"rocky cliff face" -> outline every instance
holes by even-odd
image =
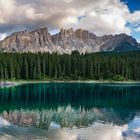
[[[0,41],[0,52],[35,52],[33,53],[40,52],[48,52],[52,53],[53,52],[57,52],[61,54],[66,53],[70,54],[72,51],[76,50],[82,53],[88,52],[89,53],[93,52],[110,51],[114,51],[119,52],[126,51],[139,50],[139,45],[135,39],[130,36],[125,35],[127,34],[113,35],[107,35],[100,37],[96,36],[96,35],[85,30],[79,29],[75,31],[71,28],[67,30],[63,29],[61,29],[59,33],[55,35],[52,35],[49,33],[47,28],[41,28],[43,29],[38,29],[34,31],[25,31],[17,32],[6,38],[2,41]]]

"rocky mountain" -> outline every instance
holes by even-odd
[[[27,30],[19,32],[14,33],[10,36],[1,41],[0,42],[0,52],[21,52],[19,53],[28,52],[35,52],[33,53],[40,52],[48,52],[52,53],[53,52],[57,52],[61,54],[66,53],[70,54],[72,51],[76,50],[82,53],[88,52],[89,53],[93,52],[110,51],[121,52],[128,51],[139,50],[140,46],[135,39],[130,36],[126,35],[127,34],[112,35],[96,36],[96,35],[85,30],[79,29],[75,31],[71,28],[67,30],[65,29],[61,29],[59,33],[55,35],[51,35],[46,27],[32,31],[27,31]]]

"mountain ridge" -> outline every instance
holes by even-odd
[[[140,49],[140,44],[134,38],[123,33],[122,34],[114,35],[110,35],[98,36],[86,30],[80,29],[74,30],[73,28],[67,29],[61,29],[59,33],[53,35],[49,32],[47,27],[43,28],[40,28],[32,31],[26,30],[18,32],[16,32],[5,38],[4,40],[0,41],[0,52],[21,52],[19,53],[30,52],[36,53],[39,52],[47,52],[51,53],[56,52],[60,54],[65,54],[63,53],[71,54],[72,51],[76,50],[80,52],[81,53],[89,53],[96,52],[109,51],[120,52],[138,50]]]

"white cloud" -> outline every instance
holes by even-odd
[[[140,27],[138,27],[136,28],[135,29],[136,32],[140,32]]]
[[[131,29],[125,25],[129,22],[132,24],[135,23],[135,24],[140,21],[140,11],[135,11],[134,13],[130,13],[130,12],[126,4],[123,3],[118,0],[62,0],[19,0],[21,1],[15,0],[0,0],[0,29],[1,33],[7,32],[11,32],[20,28],[22,29],[29,28],[29,29],[36,28],[44,26],[47,26],[50,30],[54,30],[62,27],[67,28],[73,27],[74,28],[83,28],[91,31],[99,35],[110,34],[114,34],[125,33],[130,35],[131,33]],[[79,17],[83,17],[80,20]]]
[[[13,0],[6,0],[6,1],[4,0],[0,0],[0,23],[4,23],[8,22],[8,19],[11,15],[12,17],[15,9],[15,1]]]
[[[140,10],[138,11],[133,12],[135,13],[129,14],[129,21],[133,23],[137,23],[140,22]]]

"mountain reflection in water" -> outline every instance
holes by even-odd
[[[102,140],[140,140],[140,87],[138,84],[134,85],[124,84],[125,85],[115,84],[87,84],[69,83],[49,83],[45,84],[28,84],[6,89],[0,89],[0,139],[9,140],[17,139],[30,140],[38,139],[43,140],[47,139],[48,140],[91,140],[95,139]]]

